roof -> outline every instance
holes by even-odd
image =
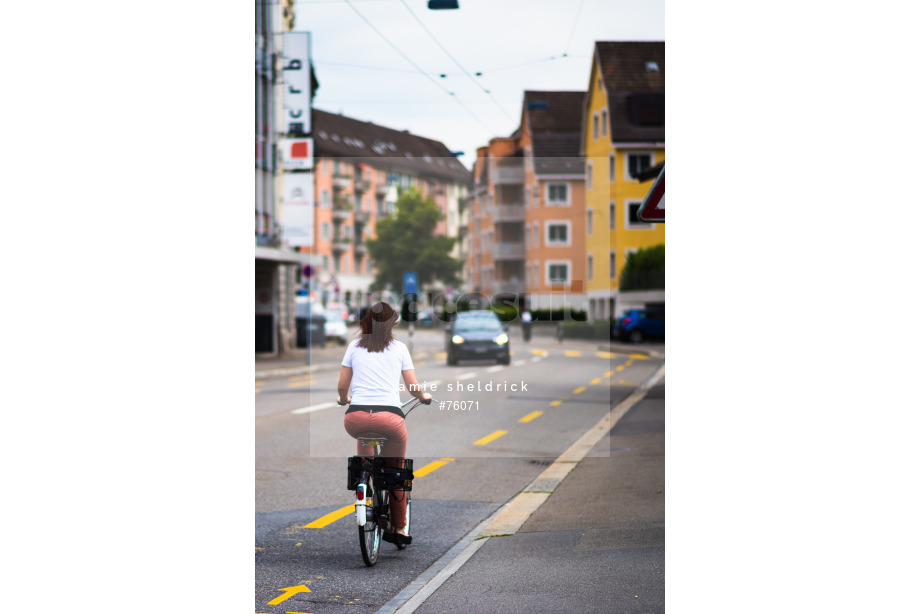
[[[597,41],[595,47],[595,58],[599,65],[607,95],[610,119],[611,137],[614,142],[633,141],[665,141],[664,115],[665,103],[665,42],[615,42]]]
[[[313,108],[312,121],[312,133],[316,156],[361,158],[368,163],[425,176],[433,176],[444,180],[468,183],[470,179],[470,171],[439,141],[355,119]]]
[[[527,114],[531,134],[580,133],[582,116],[584,111],[585,91],[524,91],[524,97],[523,112]]]
[[[525,91],[522,114],[526,114],[530,130],[535,172],[539,174],[581,174],[584,170],[584,160],[580,154],[581,127],[586,93],[578,91]]]

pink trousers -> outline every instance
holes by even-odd
[[[394,413],[379,411],[368,412],[358,411],[345,414],[344,425],[347,432],[353,437],[366,436],[370,434],[382,435],[388,439],[383,445],[381,451],[381,457],[401,459],[405,458],[407,442],[407,434],[404,418]],[[394,528],[400,529],[406,526],[406,491],[390,491],[390,504],[391,522]],[[357,455],[373,455],[373,448],[369,446],[364,446],[357,441]]]

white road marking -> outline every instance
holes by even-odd
[[[487,369],[487,372],[490,373],[494,372],[499,371],[505,368],[504,365],[497,365]]]
[[[332,407],[337,406],[337,402],[328,402],[320,404],[301,408],[290,411],[295,414],[303,414],[321,410]]]
[[[457,381],[458,380],[462,380],[472,378],[476,376],[476,372],[467,372],[456,376]]]

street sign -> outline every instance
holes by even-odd
[[[646,222],[665,222],[665,171],[663,165],[658,177],[643,202],[638,211],[638,218]]]
[[[404,286],[403,290],[404,294],[415,294],[418,292],[417,281],[417,274],[414,272],[405,272],[404,275]]]
[[[308,279],[312,277],[314,271],[312,265],[307,264],[309,265],[304,265],[302,269],[302,275],[303,277]]]

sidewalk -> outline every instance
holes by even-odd
[[[471,542],[458,560],[439,574],[412,598],[398,604],[391,602],[398,614],[431,614],[447,612],[503,612],[656,613],[665,611],[665,430],[664,379],[629,409],[557,486],[540,507],[512,534],[498,534]]]

